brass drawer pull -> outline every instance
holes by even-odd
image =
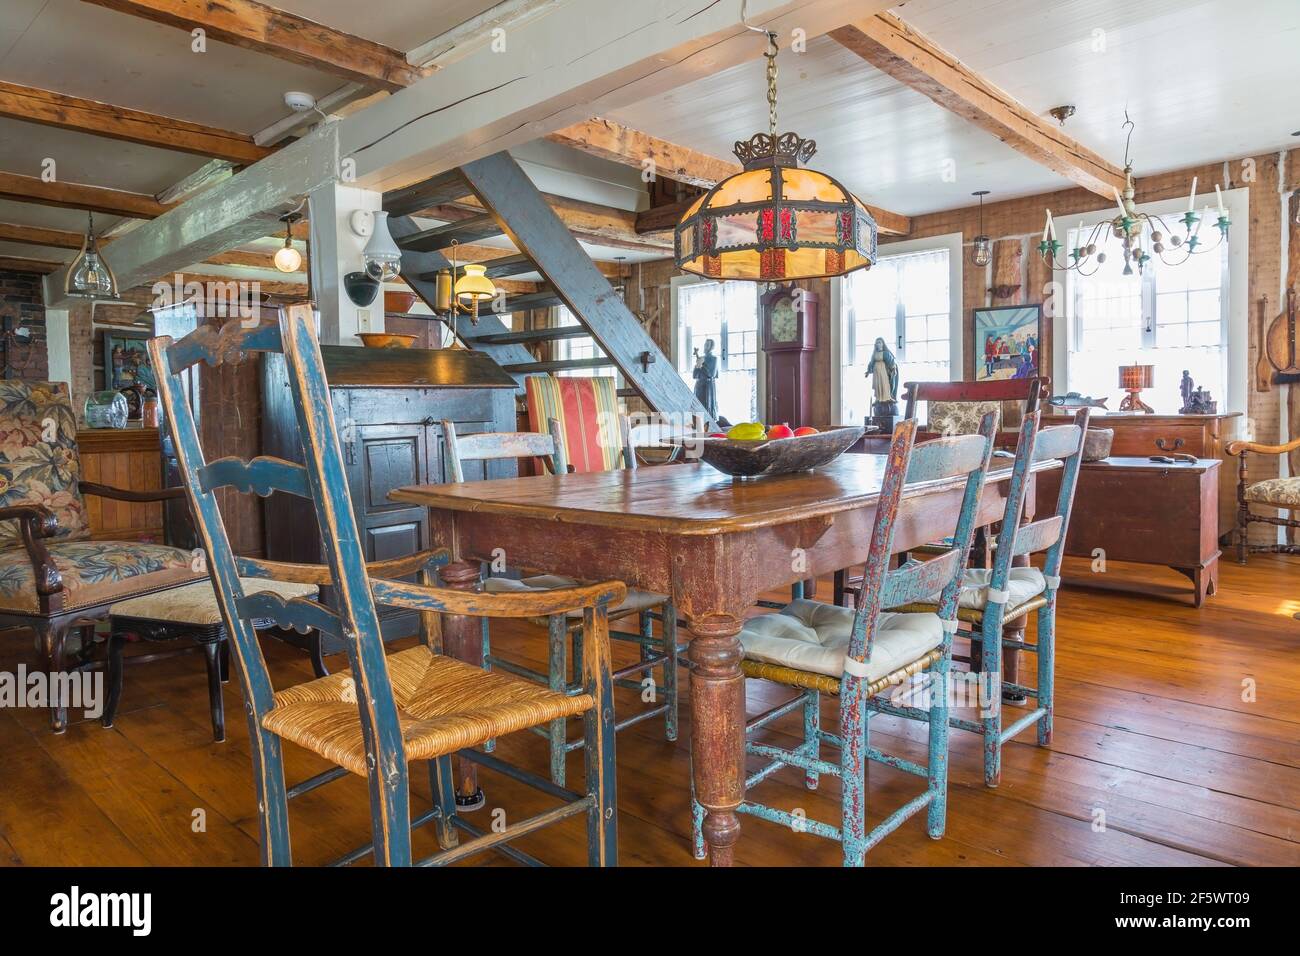
[[[1156,447],[1162,451],[1172,451],[1183,447],[1185,442],[1182,437],[1173,439],[1172,446],[1168,445],[1166,438],[1156,438],[1155,443]]]

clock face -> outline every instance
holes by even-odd
[[[798,333],[798,321],[791,298],[782,298],[773,303],[769,325],[772,342],[787,343],[795,340]]]

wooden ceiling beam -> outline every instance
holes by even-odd
[[[1040,116],[966,66],[952,55],[890,13],[882,13],[831,31],[830,36],[871,65],[1005,142],[1008,146],[1088,190],[1111,199],[1115,188],[1124,188],[1124,171],[1068,136],[1053,122]]]
[[[62,267],[63,263],[58,262],[0,255],[0,270],[46,275],[53,273]]]
[[[163,203],[149,195],[93,186],[61,182],[47,182],[39,178],[0,171],[0,199],[43,205],[77,209],[138,219],[152,219],[172,208],[174,204]]]
[[[640,234],[637,230],[638,213],[552,194],[543,194],[543,198],[573,235],[579,240],[593,244],[639,251],[667,251],[672,249],[672,237]],[[463,200],[437,208],[480,212],[485,208],[475,197],[467,197]],[[439,217],[436,209],[415,215],[428,215],[432,218]]]
[[[272,150],[256,145],[249,136],[176,119],[36,88],[0,81],[0,116],[160,148],[227,160],[241,164],[253,163],[270,154]]]
[[[564,129],[547,136],[548,140],[624,165],[645,170],[647,160],[652,161],[654,174],[702,188],[710,188],[718,182],[741,171],[742,166],[604,119],[596,118]],[[638,236],[672,229],[680,215],[694,200],[687,200],[678,204],[654,208],[638,215],[635,226]],[[911,225],[909,217],[867,204],[881,233],[901,236],[910,233]],[[670,210],[678,213],[669,222]]]
[[[370,40],[346,33],[283,10],[252,0],[82,0],[92,4],[188,31],[203,29],[209,38],[391,92],[403,89],[433,72],[411,65],[402,52]]]

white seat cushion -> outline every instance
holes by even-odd
[[[748,619],[739,635],[746,658],[837,678],[843,675],[854,615],[853,609],[806,600],[795,600],[778,613]],[[937,614],[928,612],[914,613],[881,612],[866,676],[869,683],[914,662],[943,642],[942,624]]]
[[[1006,589],[1008,597],[1004,607],[1009,610],[1025,603],[1045,591],[1046,581],[1041,571],[1034,567],[1014,567],[1010,569]],[[983,610],[987,607],[992,569],[968,568],[964,573],[959,603],[961,607]]]
[[[126,600],[110,606],[110,616],[123,617],[205,626],[221,623],[221,616],[213,584],[209,578],[182,587],[157,592]],[[273,592],[286,601],[296,597],[316,597],[319,592],[318,585],[293,583],[261,578],[240,578],[245,596],[260,592]]]
[[[572,578],[556,575],[536,575],[520,579],[489,577],[484,581],[484,590],[489,593],[534,592],[581,586],[582,582]],[[616,606],[610,608],[611,613],[630,610],[641,611],[650,609],[660,605],[667,601],[668,596],[628,587],[626,599]],[[570,617],[581,617],[581,610],[568,611]]]

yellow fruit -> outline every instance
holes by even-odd
[[[760,440],[766,438],[766,429],[762,423],[742,423],[732,427],[727,433],[727,439],[745,441]]]

